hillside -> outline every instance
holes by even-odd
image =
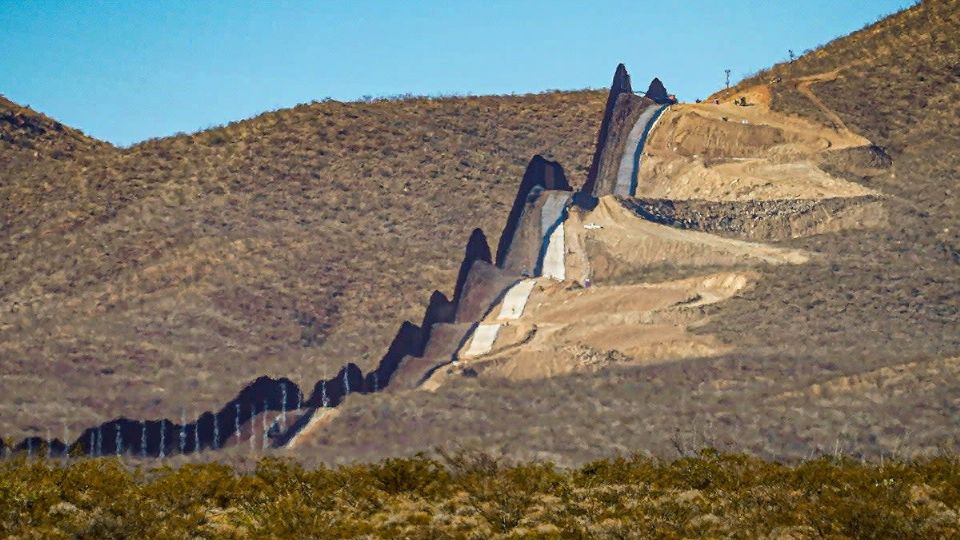
[[[79,132],[29,108],[16,104],[0,96],[0,209],[0,240],[4,248],[0,261],[6,261],[14,252],[19,233],[30,230],[38,224],[56,217],[62,207],[76,204],[84,191],[86,182],[82,177],[85,168],[113,156],[114,150],[112,146],[90,138]],[[1,268],[8,268],[5,263]]]
[[[518,459],[545,459],[570,465],[639,448],[658,456],[683,455],[705,445],[786,460],[838,452],[874,459],[887,455],[926,455],[957,451],[960,331],[960,269],[956,238],[958,168],[956,106],[960,83],[955,71],[960,2],[932,2],[914,7],[720,93],[703,104],[676,106],[653,132],[644,155],[635,205],[644,212],[669,210],[662,223],[744,239],[759,239],[806,254],[804,263],[756,266],[745,288],[732,294],[716,292],[704,303],[704,291],[680,292],[700,307],[671,314],[680,304],[643,313],[629,295],[590,306],[576,287],[531,295],[533,326],[553,332],[550,347],[522,320],[493,350],[430,392],[404,392],[347,400],[302,457],[336,463],[409,453],[452,443]],[[611,239],[613,260],[634,261],[643,271],[619,279],[636,294],[694,274],[684,266],[699,265],[700,271],[722,269],[670,247],[665,268],[650,266],[663,243],[631,250],[626,239]],[[839,196],[871,205],[880,200],[885,217],[875,219],[862,212],[847,226],[828,230]],[[654,362],[650,351],[635,357],[622,352],[642,345],[641,327],[632,322],[681,324],[696,338],[661,330],[646,347],[667,356]],[[825,197],[812,230],[799,234],[775,223],[814,203],[810,197]],[[518,370],[518,356],[551,351],[537,358],[540,375]],[[616,225],[593,216],[588,216],[603,232]],[[571,355],[582,367],[556,371]],[[557,331],[556,309],[571,311]],[[576,349],[592,342],[600,350]],[[733,104],[746,96],[747,107]]]
[[[38,115],[23,125],[4,123],[3,233],[0,239],[0,358],[0,433],[10,436],[79,429],[119,415],[154,418],[217,408],[258,375],[288,376],[306,385],[352,361],[366,369],[377,361],[403,319],[419,320],[433,288],[450,293],[466,240],[474,226],[496,235],[529,157],[538,152],[568,164],[572,176],[582,176],[588,164],[603,92],[570,92],[523,96],[413,99],[367,103],[320,102],[271,113],[196,134],[149,141],[122,151],[93,141]]]
[[[623,451],[682,456],[706,445],[780,460],[846,452],[865,458],[955,453],[960,364],[960,258],[957,248],[957,94],[958,2],[921,4],[694,104],[673,104],[665,91],[637,93],[620,65],[605,104],[602,92],[344,104],[318,102],[189,136],[150,141],[125,151],[94,145],[37,167],[52,188],[17,179],[18,202],[5,217],[4,301],[11,307],[0,328],[7,401],[2,429],[35,434],[63,422],[74,430],[117,415],[177,418],[222,405],[256,375],[287,376],[313,392],[305,414],[290,423],[308,428],[286,454],[331,463],[409,454],[457,444],[509,457],[577,464]],[[450,295],[468,233],[476,226],[488,233],[489,247],[474,235],[452,305],[428,312],[433,331],[426,343],[400,333],[405,346],[383,378],[364,379],[356,365],[329,380],[346,361],[374,368],[403,319],[420,322],[431,288]],[[253,401],[252,420],[229,441],[218,437],[219,416],[207,416],[195,447],[267,442],[273,421]],[[163,422],[153,425],[152,454],[173,449]],[[535,160],[525,174],[522,167],[535,152],[558,162]],[[338,401],[327,409],[328,382]]]
[[[785,349],[798,347],[855,356],[866,354],[904,359],[925,355],[955,354],[960,333],[960,193],[956,188],[960,172],[960,154],[956,150],[960,135],[958,99],[960,95],[960,47],[952,36],[960,34],[960,2],[947,0],[923,3],[787,64],[781,64],[725,93],[732,97],[766,81],[778,81],[768,85],[774,110],[824,121],[838,129],[849,128],[881,146],[895,164],[895,174],[852,179],[893,196],[894,217],[889,228],[858,235],[826,237],[810,246],[831,255],[832,263],[812,272],[778,274],[778,283],[759,289],[750,300],[772,306],[764,321],[749,313],[752,309],[746,301],[720,317],[728,336],[741,335],[749,327],[759,339],[785,338]],[[839,126],[823,112],[834,110]],[[805,91],[816,99],[803,99]],[[784,337],[783,327],[792,328]],[[811,292],[811,281],[819,286]]]
[[[874,24],[848,37],[837,40],[791,63],[779,64],[737,84],[733,89],[719,93],[718,97],[737,95],[757,85],[776,81],[768,86],[775,110],[835,123],[815,102],[803,96],[812,92],[829,109],[837,112],[841,124],[868,137],[886,150],[897,163],[898,176],[876,186],[911,202],[928,215],[927,223],[954,259],[960,257],[960,231],[956,226],[960,218],[960,195],[954,183],[960,170],[960,155],[951,149],[957,148],[959,132],[956,121],[960,108],[960,49],[955,38],[960,32],[960,4],[955,0],[931,0]]]

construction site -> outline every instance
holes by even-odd
[[[837,117],[831,127],[771,110],[768,86],[759,85],[734,96],[718,97],[694,104],[679,104],[656,77],[645,91],[635,91],[626,67],[619,65],[613,78],[600,126],[593,160],[586,178],[570,181],[561,164],[536,155],[525,170],[495,251],[480,228],[470,236],[451,299],[435,291],[419,324],[404,322],[378,364],[366,374],[354,363],[304,389],[290,379],[262,377],[221,408],[191,420],[118,418],[86,429],[74,440],[27,438],[12,445],[12,451],[162,457],[210,451],[297,452],[323,443],[327,431],[337,429],[339,407],[349,396],[352,407],[364,407],[364,395],[432,392],[467,381],[535,381],[627,367],[654,366],[726,355],[738,347],[704,330],[715,307],[753,287],[762,268],[807,264],[819,254],[783,243],[803,237],[880,227],[888,222],[883,193],[828,172],[823,163],[841,163],[843,172],[867,177],[892,174],[892,162],[877,145],[849,130]],[[827,117],[836,118],[808,89],[817,78],[806,78],[798,84]]]

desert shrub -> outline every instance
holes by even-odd
[[[429,538],[631,536],[688,537],[795,535],[869,538],[956,537],[960,532],[956,517],[960,502],[960,465],[955,457],[873,464],[841,458],[822,458],[789,465],[709,449],[671,462],[636,456],[597,460],[577,469],[562,469],[546,462],[506,463],[480,453],[442,454],[440,461],[424,455],[334,468],[307,469],[289,460],[265,458],[246,473],[222,464],[194,464],[178,467],[134,468],[116,459],[83,459],[64,462],[15,458],[0,463],[0,536],[100,538],[143,537],[390,537]]]
[[[379,489],[390,494],[411,493],[422,496],[435,496],[449,484],[449,473],[440,463],[422,456],[412,458],[394,458],[386,459],[381,463],[370,466],[370,471]]]

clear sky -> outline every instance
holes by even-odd
[[[433,95],[454,93],[495,94],[608,86],[616,63],[624,62],[639,87],[658,75],[683,101],[703,97],[724,85],[724,69],[730,67],[732,80],[786,58],[790,48],[799,53],[913,3],[909,0],[697,1],[504,1],[494,0],[291,2],[184,1],[180,0],[107,2],[0,0],[0,93],[103,140],[122,145],[179,132],[190,132],[324,97],[341,100],[406,93]]]

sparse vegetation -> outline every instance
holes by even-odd
[[[637,447],[666,458],[704,445],[776,459],[799,459],[838,452],[877,462],[887,455],[929,456],[960,451],[956,395],[960,395],[960,255],[958,248],[960,149],[960,72],[942,70],[932,73],[925,65],[959,65],[957,44],[947,37],[960,34],[960,2],[925,3],[736,86],[720,97],[739,98],[753,84],[771,84],[775,107],[807,118],[822,111],[795,89],[796,78],[830,71],[862,59],[855,72],[841,70],[841,79],[813,84],[811,88],[852,129],[887,149],[872,155],[894,168],[872,177],[848,177],[884,194],[890,222],[876,229],[840,232],[784,241],[778,245],[808,250],[816,255],[808,264],[758,269],[762,277],[756,285],[724,303],[705,308],[711,321],[694,331],[719,336],[736,349],[722,356],[529,381],[481,381],[467,378],[437,392],[388,395],[347,402],[337,420],[317,440],[306,459],[326,463],[409,454],[454,440],[519,460],[541,459],[572,466]],[[805,110],[787,110],[777,96],[790,87]],[[677,276],[656,269],[634,280],[659,280]],[[936,106],[920,107],[919,99],[937,97]],[[920,69],[923,80],[909,74]],[[838,152],[837,160],[854,159]]]
[[[892,158],[895,174],[853,179],[894,198],[886,204],[891,213],[891,226],[872,231],[826,235],[791,243],[824,255],[820,263],[798,268],[778,268],[742,298],[726,303],[706,332],[719,332],[728,340],[749,338],[749,347],[767,347],[784,353],[837,358],[853,363],[868,357],[894,361],[926,355],[956,355],[960,348],[960,192],[956,187],[960,174],[960,104],[960,47],[953,36],[960,35],[960,1],[935,0],[918,4],[848,36],[842,37],[789,63],[777,65],[717,95],[734,97],[753,85],[781,81],[770,85],[773,109],[830,124],[823,112],[796,88],[799,78],[838,70],[838,79],[814,83],[809,89],[842,119],[845,126],[875,142]]]
[[[458,453],[435,459],[424,456],[383,461],[378,463],[306,470],[292,462],[264,458],[246,473],[218,464],[186,465],[179,468],[130,469],[117,460],[81,460],[64,467],[58,462],[11,460],[0,463],[0,535],[7,537],[80,538],[248,538],[310,537],[321,538],[387,537],[422,538],[631,538],[750,537],[945,538],[960,535],[960,464],[951,458],[866,465],[846,459],[821,458],[791,466],[708,450],[670,462],[640,457],[599,460],[569,471],[546,463],[507,464],[482,454]]]
[[[128,149],[117,149],[71,131],[55,132],[51,120],[4,101],[0,112],[18,120],[0,124],[0,321],[0,431],[10,436],[40,435],[51,426],[60,434],[65,421],[74,436],[80,429],[119,415],[141,418],[179,417],[181,407],[189,405],[191,414],[220,407],[248,382],[261,375],[288,376],[307,386],[351,361],[366,369],[374,368],[404,318],[418,322],[434,287],[450,294],[469,232],[480,225],[494,244],[528,160],[537,153],[562,161],[572,178],[586,175],[605,92],[584,91],[508,96],[375,100],[369,103],[317,102],[188,135],[148,141]]]

